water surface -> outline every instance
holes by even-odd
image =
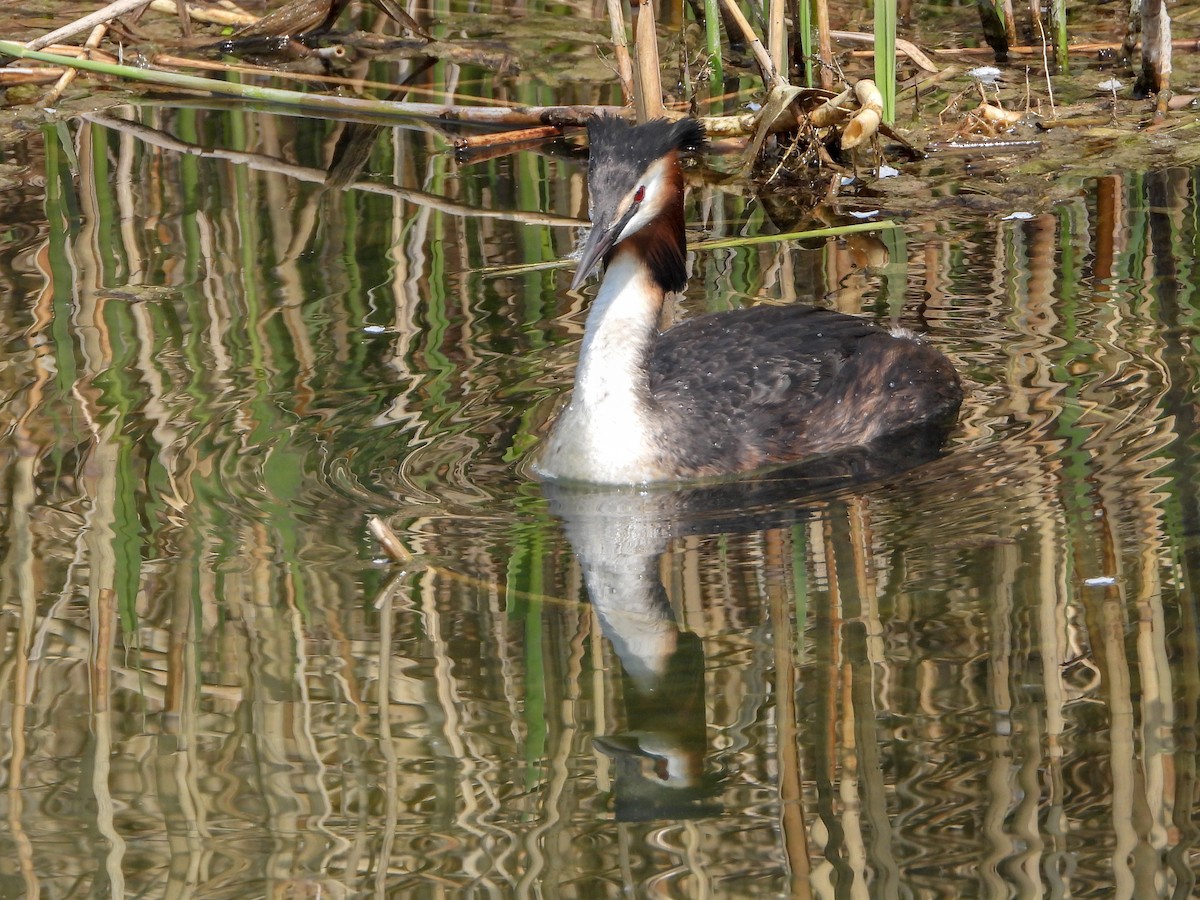
[[[1082,172],[1059,183],[1062,200],[1033,209],[1001,192],[986,205],[947,193],[935,212],[874,235],[698,252],[676,318],[758,302],[814,302],[918,331],[955,360],[969,392],[946,454],[909,471],[684,491],[544,491],[527,473],[530,458],[569,387],[587,303],[564,293],[571,269],[546,265],[569,253],[587,209],[583,166],[565,142],[478,163],[458,162],[435,131],[399,126],[368,135],[369,160],[346,184],[325,183],[341,124],[211,107],[141,105],[48,126],[0,154],[23,178],[0,193],[0,297],[3,531],[0,608],[0,893],[6,896],[185,895],[881,896],[1192,896],[1200,854],[1195,810],[1200,656],[1192,564],[1198,564],[1196,170]],[[789,230],[814,224],[806,213],[694,170],[687,216],[695,239]],[[365,526],[381,515],[416,556],[410,566],[391,565]],[[886,195],[851,187],[822,217],[887,205]],[[916,167],[931,178],[964,165],[950,157]]]

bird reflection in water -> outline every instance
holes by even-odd
[[[871,452],[860,449],[759,476],[692,486],[602,486],[545,482],[542,487],[554,514],[559,517],[581,567],[587,593],[605,637],[612,645],[621,669],[621,726],[616,732],[595,737],[595,746],[615,761],[614,812],[619,822],[703,818],[719,814],[720,772],[709,762],[703,648],[700,637],[681,628],[660,575],[660,558],[675,539],[691,536],[752,532],[789,527],[805,521],[815,501],[887,479],[940,456],[943,436],[925,433]]]

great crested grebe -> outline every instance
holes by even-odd
[[[600,116],[589,121],[590,162],[588,178],[592,229],[582,249],[571,289],[578,290],[598,261],[603,260],[603,281],[587,318],[572,398],[555,423],[534,469],[543,478],[611,484],[633,484],[720,476],[878,444],[884,439],[950,427],[963,397],[959,379],[947,357],[906,331],[890,332],[853,316],[806,306],[764,306],[704,315],[659,332],[664,299],[687,285],[682,152],[700,150],[705,144],[704,130],[696,120],[655,120],[636,127],[616,118]]]

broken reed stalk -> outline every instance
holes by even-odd
[[[253,171],[277,173],[298,182],[329,186],[333,177],[328,169],[297,165],[266,154],[209,147],[181,140],[149,126],[99,113],[81,113],[81,119],[173,153],[209,159],[225,160]],[[344,182],[338,189],[356,191],[393,199],[453,216],[516,222],[537,227],[579,228],[587,223],[576,218],[536,212],[458,203],[438,194],[397,187],[392,184],[366,180]]]
[[[911,42],[897,37],[895,43],[897,56],[902,53],[914,64],[919,68],[931,73],[937,73],[940,69],[929,57],[926,53]],[[832,39],[843,43],[854,43],[868,45],[875,45],[875,36],[868,33],[833,30],[829,33]]]
[[[1110,50],[1119,51],[1125,46],[1122,42],[1107,41],[1069,45],[1068,51],[1072,54],[1092,54],[1102,51]],[[952,56],[979,56],[989,54],[993,51],[986,47],[962,47],[960,48],[935,48],[930,51],[936,55]],[[1170,40],[1170,45],[1173,49],[1186,52],[1200,52],[1200,40],[1192,38]],[[1040,55],[1043,49],[1041,45],[1023,45],[1009,48],[1010,54],[1027,55]],[[1137,49],[1140,45],[1136,40],[1132,48]]]
[[[585,126],[590,117],[599,113],[621,116],[627,113],[624,107],[588,105],[568,106],[515,106],[510,108],[489,106],[470,106],[339,97],[233,83],[154,69],[134,67],[28,50],[22,44],[0,40],[0,55],[31,59],[57,66],[74,68],[173,89],[228,96],[243,100],[274,104],[302,111],[319,113],[329,117],[370,121],[412,119],[467,123],[490,127],[553,125],[558,126]],[[737,115],[702,117],[706,132],[714,138],[743,136],[754,132],[757,119],[756,113],[745,112]],[[772,132],[796,127],[794,117],[783,117],[769,127]]]
[[[76,78],[79,70],[74,68],[66,69],[52,88],[38,101],[38,107],[47,108],[57,103],[63,93]],[[108,23],[100,23],[94,27],[84,45],[85,53],[98,48],[108,29]]]
[[[381,517],[373,515],[368,520],[368,528],[386,553],[396,562],[402,565],[408,565],[413,562],[414,556],[407,548],[387,523]]]

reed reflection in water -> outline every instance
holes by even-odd
[[[382,130],[356,176],[325,182],[336,125],[319,141],[303,120],[207,110],[145,108],[47,130],[0,154],[32,177],[0,193],[9,228],[0,247],[4,526],[0,628],[0,895],[474,893],[851,896],[1191,896],[1196,886],[1197,557],[1195,171],[1081,177],[1078,198],[1022,224],[947,204],[939,221],[844,244],[766,246],[698,255],[679,317],[756,298],[824,303],[917,329],[954,357],[971,392],[948,453],[908,472],[839,473],[835,483],[696,495],[669,491],[545,496],[521,469],[567,386],[586,309],[560,296],[561,273],[544,265],[567,253],[584,208],[581,168],[565,146],[462,167],[421,131]],[[698,178],[688,216],[714,236],[794,226]],[[367,513],[385,514],[418,558],[395,578],[363,527]],[[484,271],[497,263],[535,265],[520,273]]]

